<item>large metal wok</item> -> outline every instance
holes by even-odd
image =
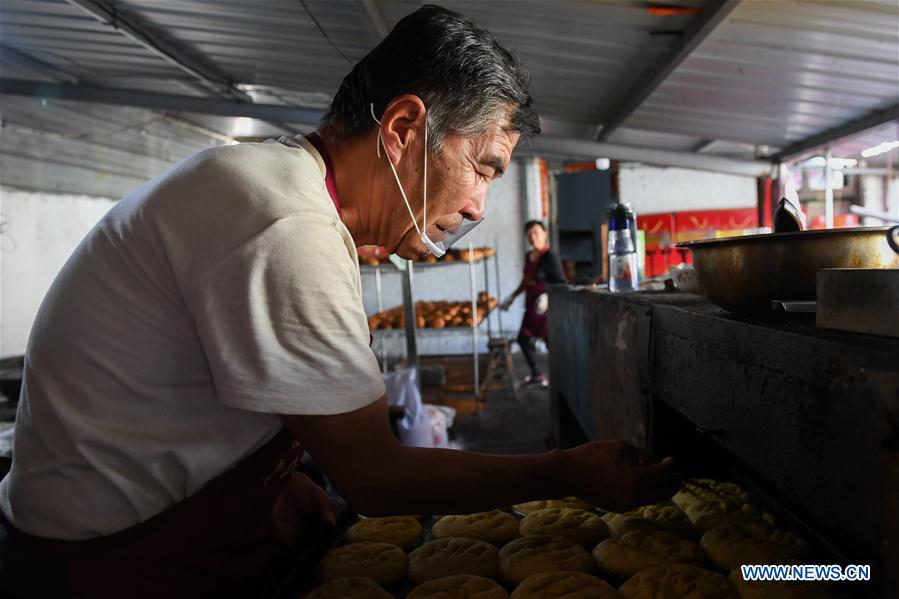
[[[899,268],[899,226],[820,230],[765,234],[679,243],[677,247],[688,247],[691,251],[698,280],[706,296],[717,305],[734,312],[768,311],[772,300],[795,301],[816,300],[816,278],[818,270],[825,268]]]

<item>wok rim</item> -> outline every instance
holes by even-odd
[[[705,239],[690,241],[679,242],[674,246],[692,249],[696,247],[707,248],[733,245],[782,241],[789,241],[812,237],[816,238],[825,237],[838,237],[849,236],[860,233],[885,233],[892,229],[892,226],[881,226],[877,227],[852,227],[836,229],[819,229],[793,232],[767,233],[711,239]]]

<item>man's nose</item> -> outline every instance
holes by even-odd
[[[459,212],[466,218],[473,221],[478,221],[483,219],[486,206],[487,195],[486,190],[473,196],[469,200]]]

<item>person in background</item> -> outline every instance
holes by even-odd
[[[537,338],[547,341],[547,312],[548,306],[547,285],[566,282],[560,261],[556,253],[550,250],[547,231],[542,222],[537,220],[531,220],[526,223],[524,228],[527,239],[532,248],[526,256],[523,278],[519,286],[515,290],[499,307],[503,310],[508,310],[512,303],[521,293],[525,292],[525,312],[517,340],[532,373],[524,379],[524,384],[538,384],[544,387],[548,386],[548,379],[540,370],[535,358]]]

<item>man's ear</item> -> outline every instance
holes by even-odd
[[[427,111],[423,101],[418,96],[411,94],[404,94],[393,99],[387,106],[381,117],[381,135],[389,158],[394,165],[398,165],[408,149],[417,138],[423,138]]]

